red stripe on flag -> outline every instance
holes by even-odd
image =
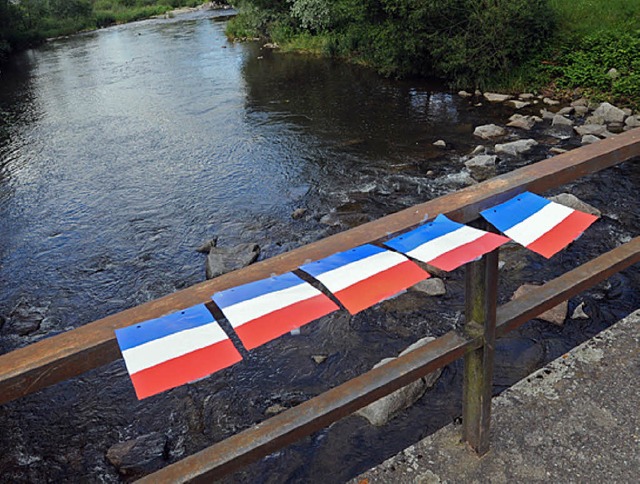
[[[292,330],[339,309],[336,304],[323,294],[313,297],[272,312],[234,328],[246,348],[251,350]]]
[[[487,233],[478,239],[469,243],[460,246],[428,262],[430,265],[446,271],[451,271],[495,249],[510,240],[503,236],[491,233]]]
[[[142,399],[164,391],[207,376],[242,360],[242,358],[231,341],[227,339],[209,346],[166,361],[157,365],[130,375],[138,398]]]
[[[357,313],[421,281],[430,277],[430,274],[423,270],[413,262],[408,260],[397,265],[350,286],[334,294],[338,299],[352,315]]]
[[[571,243],[592,224],[599,218],[596,216],[575,210],[574,212],[548,232],[527,246],[528,249],[540,254],[548,259]]]

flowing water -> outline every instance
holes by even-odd
[[[190,14],[171,20],[151,20],[62,39],[20,55],[0,73],[0,352],[6,352],[204,280],[204,257],[194,249],[215,235],[222,246],[256,241],[265,258],[464,186],[460,157],[474,149],[473,127],[490,122],[504,124],[512,111],[503,106],[477,106],[430,82],[385,80],[365,69],[324,59],[274,53],[255,43],[228,43],[223,18],[211,12]],[[447,295],[432,299],[410,292],[351,318],[339,312],[252,351],[245,361],[199,382],[137,402],[121,360],[0,408],[0,481],[117,481],[122,478],[104,456],[111,445],[156,431],[167,438],[163,463],[181,458],[264,419],[273,405],[290,407],[367,370],[381,358],[394,355],[423,335],[441,335],[461,322],[463,271],[446,275]],[[352,416],[252,466],[234,479],[257,481],[343,481],[459,416],[460,363],[447,367],[438,383],[418,404],[379,430]],[[501,286],[501,302],[522,282],[543,282],[638,234],[640,168],[631,162],[570,185],[571,191],[602,209],[605,217],[570,249],[550,262],[522,250],[507,251]],[[496,391],[506,387],[640,305],[638,271],[629,270],[571,302],[571,309],[584,299],[590,320],[569,320],[562,328],[535,321],[498,344]],[[500,172],[549,156],[549,146],[575,147],[577,140],[544,128],[533,130],[541,146],[527,159],[500,160]],[[290,216],[298,207],[308,210],[300,220]],[[434,148],[433,141],[446,139],[447,149]],[[311,356],[327,356],[320,365]]]

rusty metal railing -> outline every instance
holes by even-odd
[[[461,357],[465,357],[465,370],[463,400],[463,438],[480,454],[487,451],[495,337],[501,336],[546,310],[596,284],[640,260],[640,241],[639,237],[496,309],[498,250],[467,266],[466,291],[466,325],[462,333],[452,331],[428,344],[225,440],[143,478],[144,482],[209,481],[234,471],[346,416],[356,410]],[[113,330],[208,301],[213,293],[259,279],[293,270],[308,260],[316,260],[361,244],[378,241],[393,233],[411,228],[440,213],[462,223],[474,222],[480,211],[500,203],[523,191],[543,192],[587,175],[640,156],[640,130],[634,130],[525,167],[487,181],[424,203],[172,294],[0,356],[0,405],[121,358]]]

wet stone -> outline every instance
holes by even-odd
[[[163,434],[155,432],[126,441],[115,444],[109,448],[106,455],[107,459],[117,470],[122,476],[133,477],[139,476],[153,471],[161,467],[167,459],[168,455],[168,438]]]
[[[489,125],[484,125],[476,127],[473,134],[479,137],[484,139],[488,139],[500,137],[506,135],[506,130],[503,128],[494,124],[487,124]]]
[[[475,180],[479,181],[483,181],[496,175],[496,161],[497,157],[494,155],[479,155],[465,162],[465,166],[469,171]]]
[[[357,411],[356,414],[367,419],[369,423],[375,426],[380,426],[384,425],[403,410],[410,407],[423,396],[427,389],[434,385],[442,372],[441,368],[417,380]],[[436,339],[432,337],[427,337],[418,341],[411,345],[399,354],[400,357]],[[385,358],[372,368],[377,368],[395,359],[396,358]]]
[[[560,194],[550,197],[549,200],[579,211],[583,212],[600,217],[602,214],[600,210],[585,202],[580,199],[574,195],[569,193],[560,193]]]
[[[559,326],[562,326],[566,317],[568,309],[568,302],[564,301],[553,308],[535,317],[535,319],[543,320]],[[513,300],[526,295],[538,286],[528,284],[524,284],[518,288],[511,298]]]
[[[206,262],[206,275],[207,279],[212,279],[221,275],[247,266],[256,261],[260,253],[260,249],[258,244],[250,243],[246,243],[231,247],[212,247],[208,255]]]
[[[299,219],[303,217],[307,212],[307,209],[305,208],[297,208],[297,209],[293,211],[291,216],[292,216],[293,219]]]
[[[423,293],[429,296],[441,296],[446,294],[446,288],[444,283],[441,279],[433,277],[422,281],[418,283],[411,288],[412,291]]]
[[[8,322],[9,320],[8,328],[9,326],[11,332],[20,336],[26,336],[39,330],[41,325],[45,318],[48,310],[48,306],[33,306],[25,299],[21,299],[9,315]]]

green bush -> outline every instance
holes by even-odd
[[[252,35],[277,36],[282,37],[283,25],[289,26],[288,37],[281,40],[295,45],[301,38],[308,44],[308,35],[319,36],[324,41],[316,43],[327,53],[369,64],[387,76],[404,76],[416,74],[443,77],[458,85],[481,86],[506,73],[541,45],[552,30],[552,16],[546,0],[291,0],[271,2],[264,0],[242,0],[239,5],[240,14],[229,26],[230,37],[241,31],[244,37]]]
[[[633,33],[614,33],[607,30],[584,36],[579,45],[565,44],[546,62],[542,63],[540,68],[555,85],[558,89],[567,91],[579,89],[587,95],[596,99],[638,105],[640,94],[640,30]],[[608,74],[611,69],[617,69],[617,77]]]

